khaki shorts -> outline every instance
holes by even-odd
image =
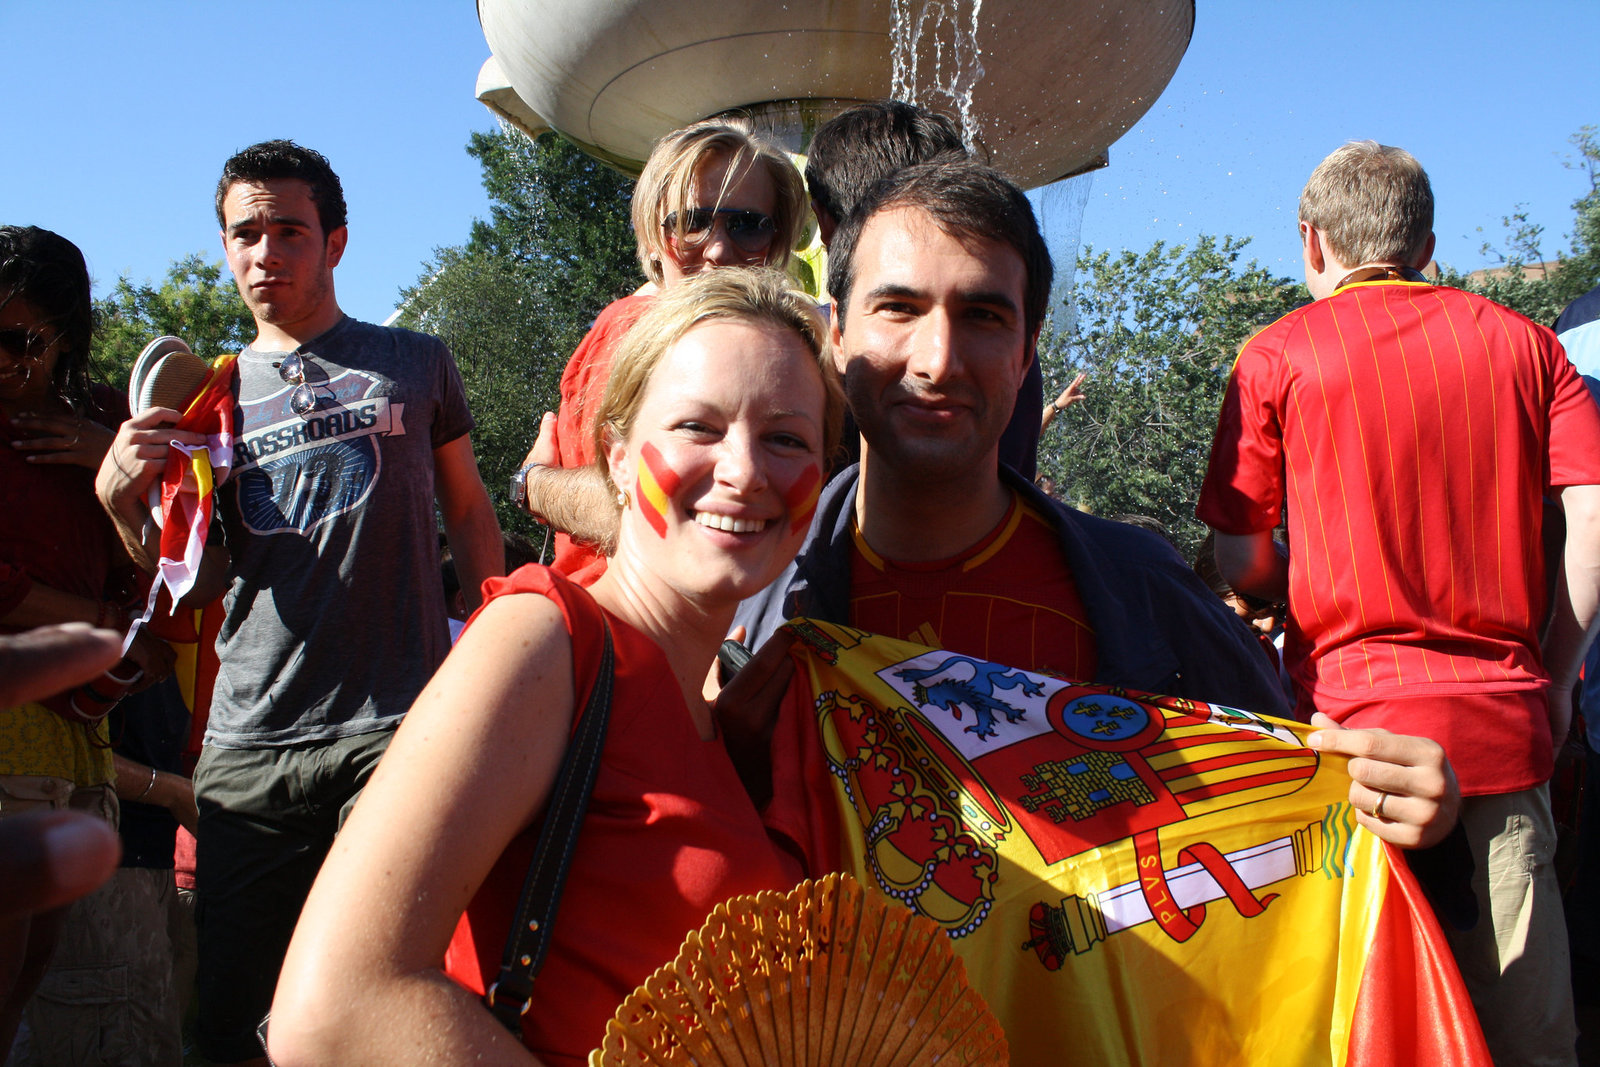
[[[1576,1065],[1576,1031],[1569,978],[1567,938],[1560,894],[1553,868],[1555,832],[1546,786],[1520,792],[1462,798],[1461,817],[1475,860],[1473,887],[1479,903],[1479,921],[1471,931],[1445,931],[1475,1007],[1496,1066]]]
[[[120,825],[120,807],[112,783],[89,786],[78,786],[65,779],[48,776],[26,775],[0,775],[0,819],[31,811],[50,810],[74,810],[99,815],[115,828]]]
[[[71,906],[49,969],[25,1010],[23,1024],[6,1067],[88,1067],[92,1065],[182,1067],[182,992],[177,971],[182,942],[192,938],[192,916],[179,900],[171,869],[119,868],[107,884]]]

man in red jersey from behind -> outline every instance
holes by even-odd
[[[1400,149],[1365,141],[1346,144],[1316,167],[1300,199],[1299,222],[1307,284],[1315,300],[1256,334],[1241,350],[1224,401],[1197,515],[1216,531],[1216,562],[1234,589],[1289,604],[1287,658],[1304,717],[1321,710],[1346,725],[1428,736],[1443,744],[1464,795],[1461,817],[1475,858],[1479,920],[1471,931],[1447,931],[1497,1064],[1573,1064],[1575,1039],[1561,903],[1551,863],[1555,841],[1546,783],[1570,722],[1572,689],[1600,604],[1600,413],[1551,331],[1477,295],[1429,284],[1419,271],[1434,253],[1432,188],[1419,162]],[[1569,539],[1552,603],[1547,603],[1540,510],[1546,494],[1561,503]],[[1290,531],[1287,557],[1271,536],[1286,502]],[[1382,819],[1400,800],[1380,796],[1373,813]]]

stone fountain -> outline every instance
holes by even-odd
[[[492,54],[479,73],[478,96],[487,106],[530,134],[556,129],[595,157],[636,174],[656,138],[677,127],[730,110],[742,112],[793,151],[802,151],[816,125],[852,103],[893,95],[961,117],[970,142],[988,154],[989,161],[1031,189],[1105,164],[1108,147],[1145,113],[1172,77],[1192,35],[1194,0],[743,0],[731,4],[698,0],[478,0],[479,19]]]

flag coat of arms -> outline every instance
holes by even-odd
[[[812,876],[841,868],[942,925],[1004,1027],[1016,1063],[1124,1064],[1490,1064],[1475,1015],[1432,912],[1402,859],[1352,818],[1344,760],[1305,747],[1309,727],[1236,709],[1053,678],[828,623],[795,620],[797,672],[773,743],[775,795],[768,825],[798,843]]]

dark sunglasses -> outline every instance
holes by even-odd
[[[741,251],[747,254],[764,253],[770,246],[777,230],[772,217],[756,211],[727,208],[694,208],[683,213],[683,225],[680,237],[678,212],[668,214],[662,224],[667,237],[675,243],[693,247],[703,244],[710,238],[713,228],[720,221],[729,240]]]
[[[305,373],[306,364],[299,351],[291,353],[279,363],[278,370],[282,380],[295,386],[290,398],[289,405],[291,410],[295,415],[303,417],[316,410],[319,400],[312,386],[307,383]]]
[[[13,327],[0,330],[0,347],[13,361],[37,361],[42,358],[45,350],[55,341],[55,337],[45,338],[39,331]]]

